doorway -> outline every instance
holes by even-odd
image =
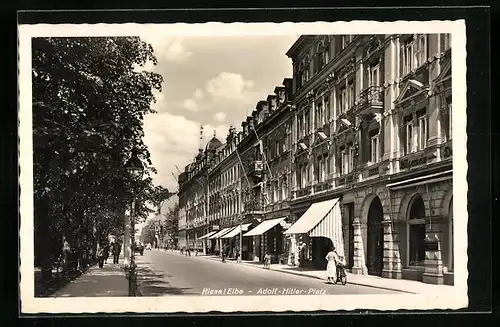
[[[384,233],[382,222],[383,218],[383,210],[380,198],[376,197],[372,201],[368,213],[368,217],[367,221],[368,225],[367,246],[367,264],[368,274],[371,275],[382,276],[383,263]]]

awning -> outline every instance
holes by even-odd
[[[240,227],[239,225],[235,227],[234,228],[234,229],[221,237],[221,238],[228,239],[240,234]],[[250,223],[246,223],[248,224],[242,224],[241,227],[243,228],[241,228],[243,232],[247,231],[249,226],[252,224]]]
[[[235,227],[227,227],[229,228],[225,228],[213,235],[208,238],[209,239],[215,239],[219,238],[224,235],[232,229]]]
[[[320,222],[339,200],[338,198],[330,200],[314,203],[310,206],[307,210],[289,229],[284,232],[284,234],[303,234],[308,233]]]
[[[215,234],[217,231],[211,231],[213,232],[209,232],[209,233],[202,236],[197,239],[199,240],[204,239],[209,237]]]
[[[340,256],[344,256],[344,246],[342,230],[342,221],[340,207],[338,198],[335,199],[319,202],[312,204],[309,208],[294,225],[293,225],[283,234],[303,234],[308,233],[310,237],[325,237],[330,239],[335,247],[337,252]]]
[[[261,235],[269,230],[278,224],[282,221],[285,220],[285,216],[281,218],[273,219],[264,221],[247,233],[242,236],[256,236]]]
[[[387,184],[387,187],[394,190],[405,188],[413,187],[419,185],[425,184],[429,184],[433,182],[437,182],[443,180],[451,179],[452,177],[453,170],[450,170],[442,172],[418,177],[401,181],[395,183]],[[438,176],[449,175],[444,177],[440,177]]]

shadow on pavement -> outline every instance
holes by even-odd
[[[83,296],[87,297],[102,296],[128,296],[128,282],[124,275],[123,271],[119,265],[107,264],[104,268],[92,267],[88,271],[72,281],[52,295],[56,297],[74,297]]]
[[[175,295],[192,295],[197,294],[189,287],[182,288],[176,287],[172,287],[170,283],[164,279],[166,278],[173,277],[172,275],[166,275],[162,273],[156,272],[148,267],[137,267],[137,280],[138,286],[141,296],[152,296]]]

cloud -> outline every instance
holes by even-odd
[[[194,97],[198,99],[202,99],[204,97],[204,93],[203,90],[202,90],[198,88],[199,89],[196,89],[194,93]]]
[[[199,109],[198,105],[195,100],[191,99],[185,99],[182,104],[182,107],[188,110],[193,112],[197,112]]]
[[[214,115],[214,119],[219,122],[223,122],[226,118],[226,114],[222,112],[219,112]]]
[[[149,33],[146,35],[141,35],[141,39],[142,39],[153,46],[154,53],[159,61],[164,60],[179,63],[185,62],[188,59],[194,54],[185,48],[183,42],[182,38],[177,38],[173,39],[167,35],[161,34]]]
[[[245,80],[242,75],[236,73],[226,72],[221,72],[215,77],[207,81],[206,86],[206,91],[214,97],[225,98],[235,100],[240,100],[246,102],[248,99],[249,91],[254,87],[255,83],[250,80]]]

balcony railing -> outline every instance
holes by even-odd
[[[383,109],[383,101],[384,97],[383,92],[383,88],[380,86],[370,86],[361,92],[359,101],[357,107],[357,112],[363,111],[367,109]]]
[[[264,166],[263,161],[261,160],[254,160],[254,161],[250,163],[249,171],[250,169],[250,174],[260,176],[262,173]]]

